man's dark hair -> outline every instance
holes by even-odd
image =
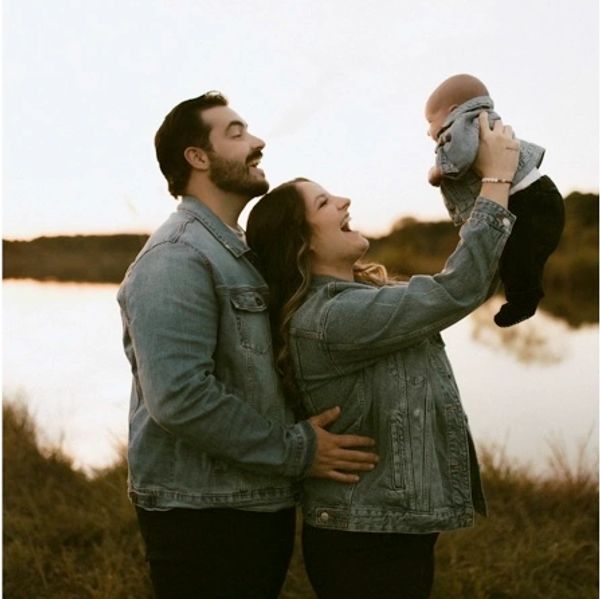
[[[210,129],[202,119],[202,111],[217,106],[228,106],[228,99],[219,92],[211,91],[200,96],[182,102],[170,111],[155,135],[155,144],[156,154],[161,171],[167,180],[170,194],[175,197],[183,195],[189,179],[191,167],[184,156],[184,152],[187,147],[193,146],[208,150],[212,149],[209,139]]]

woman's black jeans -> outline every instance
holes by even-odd
[[[431,594],[434,572],[434,546],[439,533],[425,534],[374,533],[352,532],[323,529],[305,525],[303,531],[303,550],[306,569],[311,583],[319,599],[427,599]]]

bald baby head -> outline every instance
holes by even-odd
[[[425,116],[430,124],[429,135],[435,139],[439,130],[445,119],[454,108],[475,97],[489,95],[488,91],[484,84],[474,76],[466,74],[458,74],[447,79],[440,84],[433,92],[427,101],[425,108]]]
[[[447,107],[451,105],[459,105],[475,97],[489,95],[488,91],[484,84],[474,76],[466,74],[458,74],[447,79],[436,88],[427,101],[427,108],[434,111],[440,108]]]

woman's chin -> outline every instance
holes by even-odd
[[[360,260],[364,256],[368,250],[370,245],[369,241],[365,238],[359,235],[359,239],[357,240],[356,251],[354,255],[356,261]]]
[[[370,246],[370,241],[361,235],[359,233],[358,235],[362,244],[362,252],[361,257],[367,252]]]

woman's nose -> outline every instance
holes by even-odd
[[[339,209],[341,210],[346,209],[350,206],[351,202],[352,201],[348,198],[338,197],[337,200],[337,204]]]

